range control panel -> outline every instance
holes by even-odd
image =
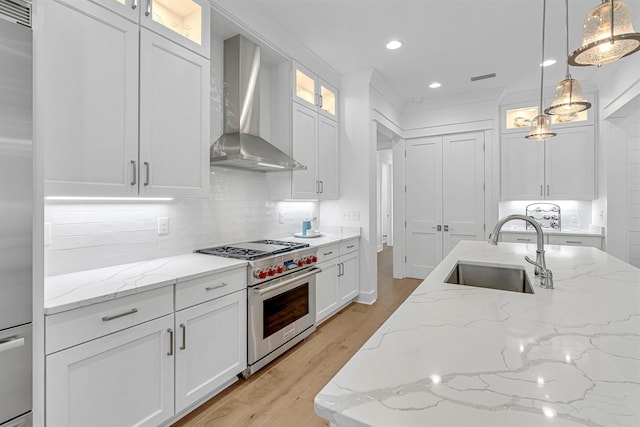
[[[317,263],[317,255],[306,255],[287,260],[276,262],[273,264],[266,265],[252,268],[252,275],[254,279],[262,280],[279,276],[294,270],[300,269],[313,264]]]

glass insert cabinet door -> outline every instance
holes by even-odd
[[[299,64],[294,64],[294,100],[321,113],[326,116],[335,120],[337,117],[337,108],[338,98],[336,89]]]

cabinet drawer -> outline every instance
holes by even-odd
[[[359,250],[359,239],[355,238],[357,239],[351,239],[346,241],[340,242],[340,247],[339,251],[340,255],[343,255],[349,253],[354,252]]]
[[[175,298],[176,306],[176,311],[244,289],[247,287],[247,270],[245,266],[237,269],[222,272],[183,282],[179,282],[176,286],[176,294]]]
[[[339,255],[340,246],[338,242],[330,245],[323,246],[319,248],[317,253],[318,263],[340,256]]]
[[[536,234],[516,233],[501,233],[500,237],[500,241],[506,242],[523,243],[530,243],[537,244],[537,238]],[[546,235],[545,240],[546,242]]]
[[[46,354],[50,354],[69,347],[160,317],[173,312],[173,285],[160,288],[75,309],[47,316],[45,320],[46,332]]]
[[[575,246],[579,246],[594,247],[600,249],[602,248],[602,238],[593,236],[548,236],[549,244],[566,245]]]

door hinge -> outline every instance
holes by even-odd
[[[482,148],[484,153],[485,150],[485,143],[483,143],[483,144]]]
[[[407,256],[405,256],[404,258],[405,264],[407,261]]]
[[[407,226],[407,222],[405,219],[404,223],[405,229]]]
[[[407,187],[405,184],[404,189],[405,194],[407,191]]]

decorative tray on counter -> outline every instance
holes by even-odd
[[[561,213],[559,205],[548,203],[534,203],[536,204],[531,204],[526,207],[526,216],[527,216],[535,220],[543,230],[548,230],[561,231]],[[527,222],[526,228],[532,230],[533,226]]]
[[[294,237],[299,238],[315,238],[324,236],[324,233],[320,233],[309,235],[304,235],[301,233],[294,233]]]

